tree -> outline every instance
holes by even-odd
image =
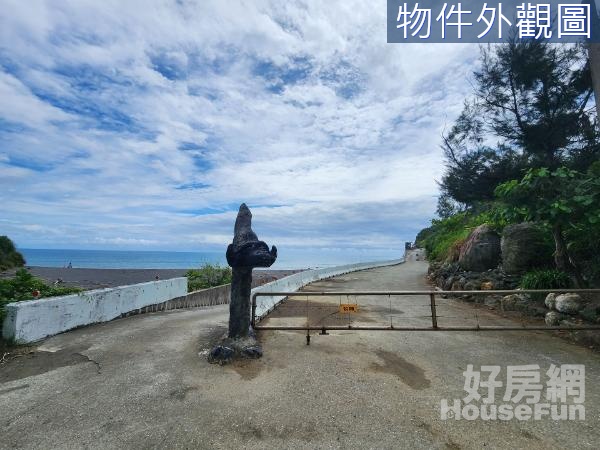
[[[0,236],[0,270],[5,270],[16,267],[21,267],[25,264],[25,260],[21,254],[17,251],[13,242],[6,236]]]
[[[494,198],[494,189],[498,184],[513,179],[520,179],[530,167],[554,170],[563,166],[577,170],[586,170],[589,165],[600,157],[599,137],[595,125],[595,110],[589,65],[585,48],[580,45],[558,45],[536,40],[522,42],[509,42],[481,48],[481,68],[474,72],[474,96],[465,103],[463,111],[449,132],[443,135],[443,149],[446,160],[446,171],[440,184],[442,192],[456,201],[471,207]]]
[[[511,179],[520,178],[525,170],[525,165],[521,157],[514,151],[507,149],[492,150],[488,148],[483,148],[470,152],[466,152],[457,157],[452,157],[447,163],[447,169],[442,179],[441,186],[442,195],[438,199],[438,209],[443,212],[449,202],[453,200],[463,206],[454,209],[461,210],[477,207],[481,203],[485,203],[494,200],[494,189],[498,184]]]
[[[573,274],[579,287],[583,287],[584,281],[577,263],[571,257],[565,237],[565,230],[576,229],[582,225],[600,223],[600,163],[595,163],[586,174],[563,167],[553,170],[545,168],[529,170],[521,180],[512,180],[499,185],[496,189],[497,196],[505,204],[504,213],[510,220],[519,219],[546,224],[552,231],[555,244],[555,263],[559,270]]]
[[[443,190],[438,198],[438,202],[437,206],[436,213],[439,217],[443,219],[448,218],[458,213],[463,212],[465,208],[464,204],[458,203],[447,191]]]

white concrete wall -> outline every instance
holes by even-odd
[[[6,304],[6,316],[3,326],[3,337],[21,343],[34,342],[71,329],[90,324],[109,321],[129,312],[143,309],[153,305],[163,304],[165,308],[159,308],[155,310],[171,309],[168,301],[187,296],[187,277],[168,279],[134,285],[83,292],[79,294]],[[252,293],[259,292],[282,292],[295,291],[312,282],[351,272],[373,268],[401,264],[405,259],[387,261],[360,263],[305,271],[294,274],[252,289]],[[280,302],[285,298],[281,296],[257,297],[257,318],[262,318]],[[177,308],[198,306],[193,302],[187,303],[184,299]]]
[[[256,288],[252,289],[252,295],[256,292],[293,292],[312,282],[331,277],[361,270],[392,265],[396,265],[404,262],[404,259],[386,261],[359,263],[320,269],[316,269],[300,272],[280,279]],[[279,303],[286,297],[281,296],[257,296],[256,319],[261,319]]]
[[[80,326],[101,322],[109,321],[131,311],[178,297],[187,295],[187,277],[168,279],[120,287],[88,291],[72,295],[6,304],[6,316],[3,326],[3,338],[12,339],[19,343],[33,342]]]

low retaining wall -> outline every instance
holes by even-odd
[[[187,290],[187,277],[168,279],[120,287],[87,291],[77,294],[13,303],[6,305],[6,316],[3,326],[3,338],[12,339],[19,343],[29,343],[75,328],[85,325],[112,320],[134,310],[140,310],[149,306],[160,304],[172,299],[186,296]]]
[[[230,284],[219,286],[196,291],[159,303],[146,306],[142,308],[129,311],[121,315],[121,317],[128,317],[134,315],[155,312],[200,307],[204,307],[220,305],[229,303],[231,288]]]
[[[312,282],[352,272],[374,268],[395,265],[403,263],[404,259],[386,261],[359,263],[327,268],[308,270],[288,276],[256,288],[252,289],[252,295],[256,292],[282,292],[295,291]],[[257,320],[264,318],[276,305],[282,301],[285,297],[279,296],[264,297],[260,296],[257,300],[256,316]]]
[[[6,316],[3,326],[3,337],[21,343],[34,342],[56,334],[89,324],[109,321],[116,318],[145,313],[187,308],[215,306],[229,303],[231,288],[229,284],[187,293],[187,278],[183,277],[127,286],[89,291],[72,295],[6,304]],[[351,272],[373,268],[399,264],[405,261],[400,259],[388,261],[355,264],[303,271],[253,288],[251,292],[295,291],[312,282]],[[264,318],[284,297],[258,297],[256,315],[258,319]],[[261,279],[252,284],[265,282]]]
[[[194,291],[182,296],[171,299],[161,303],[149,305],[139,309],[132,310],[120,316],[125,317],[152,312],[165,311],[177,309],[193,308],[198,307],[206,307],[229,304],[231,292],[231,284],[228,284],[220,286]],[[261,278],[252,281],[252,287],[260,286],[269,282],[268,279]]]

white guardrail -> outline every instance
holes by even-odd
[[[182,277],[165,280],[161,280],[126,286],[86,291],[77,294],[6,304],[6,315],[3,325],[2,333],[4,338],[20,343],[34,342],[53,335],[85,325],[109,321],[118,317],[125,313],[151,305],[164,302],[187,294],[187,278]]]
[[[252,289],[251,295],[257,292],[284,292],[295,291],[312,282],[352,272],[374,268],[395,265],[403,263],[404,259],[386,261],[359,263],[304,271],[294,274]],[[261,297],[261,296],[257,298],[256,316],[257,320],[262,318],[284,299],[284,296]]]

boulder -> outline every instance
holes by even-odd
[[[480,286],[480,290],[493,290],[494,288],[494,283],[490,281],[483,281]]]
[[[502,297],[501,304],[502,310],[507,311],[526,311],[529,306],[531,302],[531,298],[526,294],[512,294]]]
[[[549,310],[555,309],[556,298],[557,294],[553,293],[549,293],[546,297],[545,301],[545,305]]]
[[[486,224],[483,224],[474,229],[461,247],[458,262],[461,268],[468,271],[481,272],[494,268],[499,264],[501,258],[500,243],[500,236]]]
[[[443,284],[442,289],[446,291],[451,290],[452,288],[452,286],[455,280],[455,277],[451,276],[450,276],[443,281]]]
[[[555,309],[559,312],[572,315],[576,314],[586,306],[586,304],[582,298],[577,294],[571,293],[556,295],[555,302]]]
[[[593,303],[584,307],[583,309],[579,311],[579,315],[585,320],[592,323],[596,324],[600,323],[600,303]]]
[[[557,326],[568,317],[556,311],[549,311],[545,316],[545,322],[547,326]]]
[[[502,265],[504,271],[509,274],[521,274],[535,268],[547,266],[552,261],[552,249],[549,245],[542,230],[533,223],[526,222],[507,226],[502,233],[501,243]]]

